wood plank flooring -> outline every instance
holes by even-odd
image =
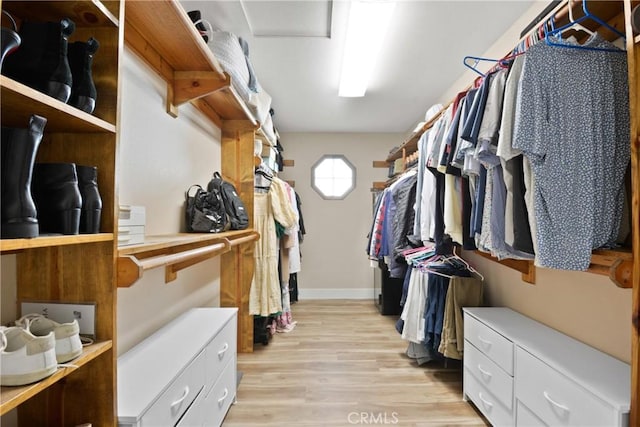
[[[256,344],[254,353],[238,355],[238,368],[243,374],[237,394],[237,402],[231,408],[223,424],[224,427],[314,426],[389,425],[407,426],[484,426],[488,425],[473,406],[462,400],[462,377],[460,363],[451,363],[446,367],[441,363],[429,363],[420,367],[404,354],[407,344],[395,330],[395,316],[381,316],[371,301],[354,300],[299,301],[292,306],[294,320],[298,322],[293,332],[276,334],[268,345]]]

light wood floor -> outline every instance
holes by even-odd
[[[460,364],[445,367],[441,364],[419,366],[404,354],[407,344],[394,329],[395,317],[381,316],[371,301],[347,300],[299,301],[292,306],[294,319],[298,322],[294,331],[286,334],[276,334],[268,345],[256,344],[254,353],[238,355],[238,368],[243,374],[238,391],[236,404],[232,406],[224,422],[224,427],[277,426],[340,426],[363,425],[433,426],[488,425],[471,405],[462,401],[461,369]]]

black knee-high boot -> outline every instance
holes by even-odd
[[[1,235],[2,239],[11,238],[30,238],[38,236],[38,224],[36,207],[33,200],[31,190],[32,176],[36,154],[41,141],[47,120],[36,115],[30,117],[29,128],[14,128],[2,127],[1,144],[1,156],[2,166],[0,183],[1,187]]]

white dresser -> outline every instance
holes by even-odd
[[[118,425],[143,427],[196,426],[220,426],[226,413],[236,396],[237,378],[237,356],[236,352],[237,330],[237,308],[196,308],[186,312],[118,358],[117,366],[118,378]]]
[[[630,366],[608,355],[512,310],[507,308],[482,307],[478,308],[464,308],[464,351],[463,392],[465,400],[471,400],[494,426],[627,426],[630,406]]]

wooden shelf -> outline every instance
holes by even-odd
[[[257,121],[247,106],[237,93],[234,88],[230,86],[209,94],[202,99],[211,106],[219,115],[224,120],[248,120],[254,125],[259,126]]]
[[[430,129],[433,125],[440,117],[446,109],[446,107],[428,121],[423,124],[418,131],[416,131],[396,150],[387,157],[386,162],[389,163],[393,163],[397,159],[402,158],[408,153],[412,153],[417,151],[417,144],[421,136],[426,130]]]
[[[531,284],[535,284],[535,269],[534,262],[530,260],[521,260],[509,259],[499,260],[487,253],[477,250],[473,252],[485,258],[501,264],[512,269],[514,269],[522,273],[522,279],[523,281]]]
[[[145,270],[161,267],[165,267],[165,282],[167,283],[176,279],[178,271],[205,260],[228,252],[235,246],[257,240],[260,236],[256,231],[250,229],[211,234],[199,233],[184,233],[156,236],[146,236],[144,244],[121,247],[118,250],[117,268],[118,272],[118,287],[129,287],[142,277]]]
[[[17,2],[9,1],[3,2],[3,8],[16,16],[25,16],[36,17],[41,21],[56,21],[63,17],[68,17],[72,19],[77,26],[118,26],[119,22],[116,16],[112,14],[104,4],[98,0],[86,1],[39,1]]]
[[[77,370],[79,368],[93,360],[105,352],[112,348],[112,340],[92,344],[83,348],[83,354],[67,364],[74,366],[72,367],[60,368],[52,375],[36,383],[23,386],[17,386],[13,387],[5,386],[1,387],[0,396],[0,415],[3,415],[63,378]]]
[[[190,102],[220,127],[222,120],[249,120],[254,124],[258,124],[248,107],[232,87],[230,77],[225,73],[217,60],[200,35],[180,3],[172,0],[160,1],[131,1],[125,3],[125,42],[151,67],[168,82],[167,105],[167,112],[176,117],[178,113],[177,106]]]
[[[46,118],[45,132],[83,132],[87,133],[104,132],[115,134],[116,126],[101,119],[55,99],[5,76],[0,76],[0,81],[2,105],[2,126],[17,127],[27,127],[31,115],[36,114]],[[11,108],[3,107],[10,104]]]
[[[269,136],[264,132],[262,128],[259,128],[256,133],[255,137],[263,142],[263,145],[267,145],[269,147],[275,147],[277,146],[277,142],[269,138]]]
[[[112,233],[101,233],[97,234],[62,235],[42,236],[30,239],[4,239],[0,240],[0,251],[2,253],[34,248],[82,244],[99,242],[112,241],[114,237]]]
[[[616,285],[622,288],[629,288],[633,287],[632,278],[633,258],[630,250],[601,250],[593,251],[591,263],[587,272],[597,274],[608,276]],[[534,284],[535,282],[535,267],[532,261],[507,259],[503,260],[499,260],[486,253],[479,251],[475,251],[476,254],[521,272],[523,281]]]

